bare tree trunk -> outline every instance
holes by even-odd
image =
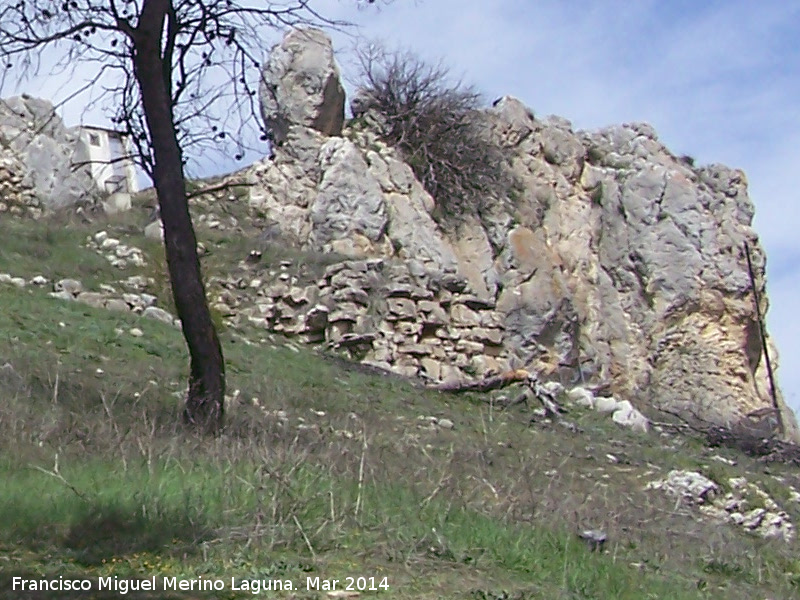
[[[162,52],[162,35],[166,18],[171,8],[171,0],[145,0],[138,26],[134,33],[134,71],[141,93],[147,127],[152,141],[154,160],[154,181],[163,222],[166,256],[174,300],[191,359],[189,387],[184,414],[185,422],[207,431],[217,431],[222,425],[225,385],[224,362],[220,343],[208,308],[196,245],[196,238],[188,208],[182,160],[173,117],[169,78],[172,65],[166,65]]]

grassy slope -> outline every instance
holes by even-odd
[[[48,298],[42,290],[0,287],[0,368],[0,438],[0,598],[23,597],[9,590],[12,575],[147,576],[290,578],[303,583],[307,575],[335,578],[353,575],[388,577],[389,591],[364,594],[390,598],[783,598],[797,597],[800,584],[799,546],[766,542],[709,521],[657,493],[642,491],[646,482],[674,467],[694,467],[716,476],[740,474],[778,490],[773,474],[797,482],[797,473],[782,467],[765,468],[733,453],[706,451],[697,441],[664,435],[633,436],[594,414],[570,413],[582,431],[577,434],[547,423],[531,423],[524,407],[498,413],[480,396],[451,397],[420,390],[398,379],[371,375],[254,330],[223,333],[230,391],[240,390],[230,407],[227,431],[216,440],[190,436],[177,425],[187,360],[180,332],[161,323]],[[126,276],[79,244],[100,227],[4,221],[0,244],[0,271],[19,275],[76,276],[91,286]],[[213,248],[205,267],[213,270],[243,253],[247,245],[210,232],[202,238]],[[605,553],[591,553],[574,533],[585,527],[606,527],[611,538]],[[449,417],[456,429],[430,429],[419,417]],[[130,216],[104,225],[113,232],[133,231]],[[713,453],[737,459],[736,468],[709,459]],[[127,333],[134,325],[145,332],[141,338]],[[156,253],[158,248],[135,238],[134,242]],[[320,597],[303,591],[297,597]]]

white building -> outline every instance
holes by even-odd
[[[128,137],[121,132],[101,127],[83,125],[78,128],[80,137],[83,144],[79,144],[81,156],[77,157],[79,162],[87,165],[93,178],[100,189],[110,194],[128,194],[135,193],[139,189],[135,164],[133,160],[134,153],[132,145]]]

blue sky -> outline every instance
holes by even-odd
[[[594,0],[397,0],[379,10],[354,8],[356,0],[320,0],[312,5],[324,14],[356,23],[362,36],[383,41],[387,46],[413,50],[423,59],[444,61],[455,75],[479,88],[489,101],[506,94],[517,96],[538,115],[557,114],[570,119],[576,128],[591,129],[622,122],[647,121],[655,127],[662,141],[677,154],[690,154],[700,163],[720,162],[746,171],[756,212],[755,227],[768,253],[769,327],[780,351],[779,382],[789,403],[800,411],[800,321],[793,312],[800,295],[800,248],[797,174],[800,169],[800,0],[726,0],[701,2],[684,0]],[[30,93],[53,98],[58,88],[49,80],[27,88]],[[67,106],[62,110],[68,123],[98,119]],[[334,38],[338,50],[352,46],[353,38],[339,34]],[[346,74],[350,71],[346,54],[339,57]]]

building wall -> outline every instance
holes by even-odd
[[[80,130],[80,135],[87,153],[86,160],[89,169],[99,188],[109,193],[120,192],[132,193],[138,191],[138,185],[135,165],[132,159],[132,148],[127,138],[120,133],[101,128],[82,126]],[[128,157],[123,160],[118,159]]]

